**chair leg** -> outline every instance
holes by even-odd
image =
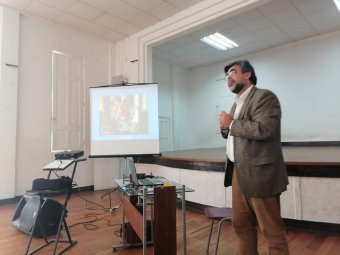
[[[219,242],[221,228],[224,221],[229,220],[231,219],[228,218],[224,218],[220,220],[218,227],[218,231],[216,239],[217,239],[216,242],[215,253],[213,254],[217,255]]]
[[[214,223],[214,220],[212,220],[211,227],[210,226],[210,231],[209,235],[208,242],[206,250],[206,253],[209,253],[209,249],[211,237],[213,227]]]

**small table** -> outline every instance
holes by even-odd
[[[123,239],[124,237],[124,228],[125,218],[128,220],[131,226],[142,241],[142,244],[128,244],[124,242],[121,244],[112,246],[113,250],[116,250],[117,248],[132,247],[143,244],[143,255],[146,255],[146,250],[147,244],[154,244],[154,249],[158,251],[161,254],[176,254],[176,198],[180,196],[182,203],[182,214],[183,250],[183,254],[186,255],[186,217],[185,194],[187,192],[193,192],[193,189],[172,181],[162,178],[163,183],[167,186],[144,187],[134,188],[130,182],[122,179],[116,179],[114,180],[117,185],[122,191],[122,195],[123,213],[122,217],[123,227]],[[147,200],[148,198],[152,200],[151,219],[151,233],[152,238],[151,242],[147,243]],[[142,205],[142,214],[136,207],[136,205]],[[153,217],[155,214],[155,228],[153,232]],[[160,238],[165,233],[169,234],[164,238]],[[138,203],[134,203],[137,199]]]

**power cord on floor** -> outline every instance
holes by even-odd
[[[106,221],[108,226],[120,226],[123,224],[112,224],[112,220],[105,217],[100,218],[97,216],[104,214],[106,212],[99,214],[94,213],[90,213],[85,215],[84,218],[91,218],[92,216],[92,219],[85,221],[80,222],[70,225],[69,228],[71,228],[79,225],[83,225],[83,227],[87,230],[95,230],[99,229],[99,226],[95,224],[93,224],[94,222],[103,221],[103,220]]]
[[[106,212],[113,212],[119,209],[121,205],[121,204],[120,200],[116,201],[114,201],[114,203],[118,203],[118,206],[116,206],[112,207],[112,202],[111,193],[115,191],[121,191],[119,187],[112,189],[109,193],[105,194],[109,196],[109,207],[106,207],[98,203],[91,201],[89,201],[87,197],[83,195],[79,188],[78,184],[75,182],[74,181],[74,186],[77,190],[78,191],[76,194],[78,197],[85,201],[86,205],[85,204],[86,209],[91,210],[102,210]],[[96,206],[97,207],[89,207],[89,204]],[[104,196],[100,197],[103,199]]]
[[[121,201],[114,201],[114,203],[120,203],[116,206],[112,207],[112,204],[111,193],[117,191],[121,191],[120,188],[115,188],[101,197],[102,199],[108,194],[110,203],[109,208],[108,208],[98,203],[91,201],[89,201],[87,197],[83,195],[77,183],[74,180],[73,185],[73,187],[78,191],[76,194],[78,197],[85,201],[85,206],[87,210],[101,210],[105,212],[99,213],[90,213],[86,214],[83,218],[88,220],[85,220],[68,226],[71,228],[79,225],[83,225],[83,227],[87,230],[94,230],[99,229],[99,226],[93,223],[104,220],[106,221],[108,226],[120,226],[120,229],[122,229],[122,224],[118,224],[112,223],[112,219],[109,219],[110,216],[100,218],[100,217],[97,216],[103,215],[108,212],[112,213],[116,211],[120,208],[121,204]],[[90,204],[95,206],[96,207],[91,207],[89,206]],[[117,235],[116,232],[115,230],[114,234]]]

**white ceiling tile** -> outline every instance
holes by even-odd
[[[28,4],[33,0],[0,0],[0,4],[3,5],[9,6],[17,9],[22,10],[26,7],[28,6]]]
[[[81,26],[81,31],[82,31],[93,34],[98,35],[102,35],[102,34],[110,32],[110,29],[107,28],[93,23],[88,23],[88,24],[82,27]]]
[[[189,36],[183,36],[176,39],[176,44],[179,45],[187,45],[193,43],[197,41],[197,39]]]
[[[180,11],[180,9],[169,4],[164,2],[153,9],[152,9],[148,12],[153,15],[155,17],[161,20],[165,19],[174,15]]]
[[[305,17],[309,22],[314,23],[322,22],[330,19],[337,18],[340,16],[340,14],[336,8],[331,8],[333,9],[325,9],[318,12],[311,13],[305,16]]]
[[[159,5],[162,4],[163,0],[124,0],[124,1],[133,6],[138,8],[139,9],[146,11],[151,11],[149,10],[153,9]]]
[[[256,32],[256,36],[267,44],[271,46],[275,46],[280,45],[286,43],[287,43],[292,40],[291,39],[285,32],[275,26],[272,26],[267,28]]]
[[[280,24],[280,27],[288,36],[289,37],[295,40],[302,39],[307,37],[316,36],[317,34],[310,25],[305,25],[297,23],[294,26],[293,24],[295,23],[287,22],[289,23],[284,23]]]
[[[317,35],[317,32],[313,29],[300,29],[296,28],[291,30],[288,35],[289,37],[295,40],[301,40],[307,38],[312,37]]]
[[[196,31],[190,34],[190,36],[199,40],[200,39],[206,36],[208,36],[215,33],[216,31],[213,27],[209,26],[210,27],[206,27]]]
[[[203,48],[205,48],[205,44],[198,40],[198,41],[185,45],[184,47],[190,50],[195,51],[199,51]]]
[[[274,22],[276,26],[285,32],[298,27],[304,27],[307,29],[312,29],[312,28],[308,22],[304,18],[300,16],[301,17],[292,17],[288,19],[288,18],[280,22]]]
[[[191,51],[187,53],[190,53],[183,56],[184,58],[185,59],[192,62],[195,61],[200,61],[202,58],[202,56],[200,56],[199,51]]]
[[[228,20],[225,20],[221,22],[211,25],[210,27],[212,27],[217,31],[221,31],[229,29],[233,27],[238,26],[238,24],[236,24],[234,20],[230,19],[226,19]]]
[[[323,1],[317,0],[307,0],[309,1],[303,0],[292,0],[292,2],[296,7],[302,14],[307,14],[321,11],[325,9],[333,9],[335,6],[333,0],[321,0]]]
[[[259,38],[263,38],[279,36],[282,34],[284,34],[284,32],[276,26],[274,25],[270,25],[272,26],[267,27],[264,29],[256,31],[256,36]]]
[[[77,28],[83,27],[89,24],[88,23],[88,22],[82,19],[72,15],[66,13],[62,13],[62,14],[55,18],[54,21],[70,27]]]
[[[199,54],[203,57],[206,58],[210,58],[212,55],[217,53],[220,52],[219,50],[211,46],[207,45],[203,43],[201,43],[205,45],[205,47],[201,49]]]
[[[189,63],[193,61],[194,59],[192,55],[183,55],[179,58],[177,57],[176,59],[182,63]],[[197,61],[197,58],[196,59]]]
[[[81,2],[83,2],[95,7],[103,11],[106,11],[112,8],[116,5],[122,1],[123,0],[81,0]]]
[[[320,34],[326,33],[337,30],[340,30],[340,15],[337,17],[336,17],[321,21],[321,22],[314,23],[313,26],[314,30],[315,30]]]
[[[118,27],[124,23],[126,22],[118,18],[108,14],[105,14],[101,16],[94,20],[94,23],[104,26],[112,30],[114,30]]]
[[[86,20],[91,21],[103,14],[104,12],[94,7],[87,4],[81,2],[77,2],[77,3],[70,7],[67,11],[69,13],[75,16],[80,17]]]
[[[127,36],[137,32],[141,30],[141,28],[137,26],[127,22],[126,22],[122,24],[116,28],[115,27],[115,31],[116,31],[124,35],[128,35]]]
[[[34,1],[27,7],[26,7],[25,11],[29,13],[40,17],[45,18],[50,20],[53,19],[60,14],[61,14],[61,11],[55,8],[50,7],[44,4],[38,3],[40,2],[34,2]]]
[[[247,11],[249,12],[242,13],[233,17],[232,19],[238,24],[242,24],[249,23],[251,21],[263,18],[264,17],[256,8],[255,10]]]
[[[170,52],[173,50],[176,50],[174,49],[178,48],[178,44],[170,41],[170,42],[165,43],[159,46],[156,47],[163,51]]]
[[[271,26],[272,24],[267,18],[263,17],[262,18],[256,19],[242,24],[243,27],[247,30],[251,32],[255,32]]]
[[[254,52],[262,50],[268,47],[268,45],[266,45],[263,41],[259,40],[255,41],[253,41],[249,43],[245,44],[242,44],[242,46],[239,46],[245,49],[246,51],[250,52]]]
[[[105,33],[100,37],[102,37],[111,41],[116,42],[122,40],[124,37],[125,39],[125,36],[119,33],[114,31],[109,31],[111,32]]]
[[[176,49],[172,50],[172,52],[174,55],[183,57],[187,54],[188,54],[189,51],[185,48],[181,46],[178,46]]]
[[[131,20],[131,24],[132,23],[142,28],[144,28],[155,24],[161,21],[147,14],[142,14]]]
[[[288,36],[283,33],[273,36],[269,36],[264,38],[261,38],[264,42],[272,47],[285,44],[291,41],[291,40]]]
[[[302,20],[303,18],[299,12],[295,9],[293,10],[291,10],[283,11],[279,13],[273,13],[267,16],[274,24],[279,24],[283,22],[295,20]]]
[[[51,7],[57,8],[57,9],[61,10],[65,10],[72,6],[72,5],[76,3],[77,0],[45,0],[36,0]]]
[[[282,12],[288,12],[292,10],[296,10],[295,8],[290,1],[284,0],[275,0],[277,1],[272,1],[266,4],[261,6],[258,8],[259,12],[266,16],[270,16],[281,13]]]
[[[135,7],[123,2],[121,2],[117,4],[112,8],[108,10],[108,14],[109,13],[124,20],[128,21],[142,14],[143,14],[143,12]]]
[[[233,57],[235,57],[245,55],[247,54],[247,52],[244,48],[240,47],[235,47],[237,48],[233,48],[229,50],[228,49],[228,54]]]
[[[230,39],[240,45],[243,43],[247,43],[252,41],[257,40],[257,37],[253,34],[248,31],[242,27],[240,26],[236,27],[234,27],[228,30],[222,32],[222,34]]]

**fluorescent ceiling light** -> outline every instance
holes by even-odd
[[[216,32],[216,33],[202,38],[199,40],[221,51],[230,49],[236,47],[240,46],[234,42],[226,37]]]
[[[338,9],[339,13],[340,11],[340,0],[333,0]]]

